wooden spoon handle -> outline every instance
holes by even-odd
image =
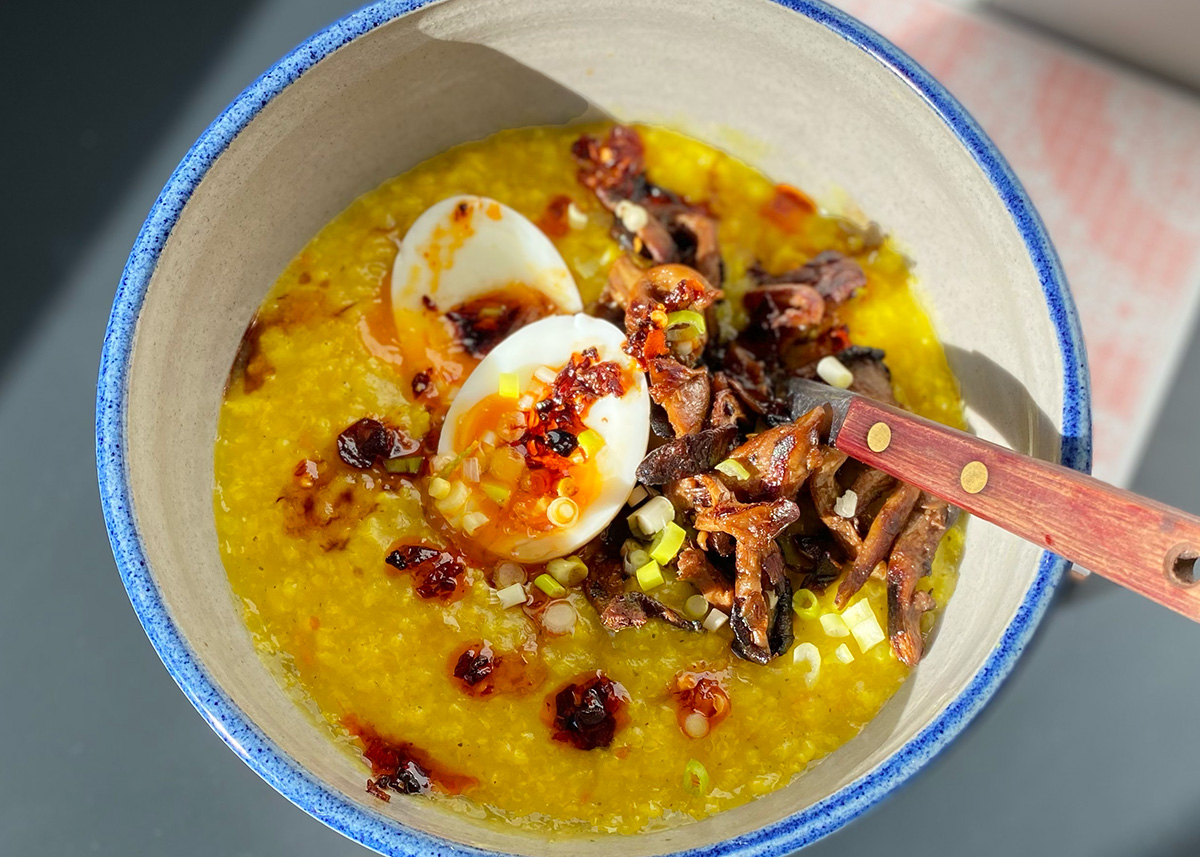
[[[858,460],[893,475],[1190,618],[1200,622],[1200,570],[1195,566],[1200,553],[1200,518],[1102,482],[1087,475],[1024,455],[874,401],[856,396],[850,405],[834,446]]]

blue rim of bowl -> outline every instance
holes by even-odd
[[[258,774],[294,804],[342,834],[386,855],[481,855],[497,853],[429,836],[359,805],[318,780],[267,738],[214,682],[170,616],[148,566],[133,512],[125,448],[125,395],[137,319],[159,255],[189,197],[212,164],[242,129],[279,93],[324,57],[378,26],[428,4],[432,0],[384,0],[345,17],[305,41],[250,85],[208,128],[183,158],[152,207],[125,267],[106,332],[97,387],[97,464],[102,505],[116,563],[140,622],[172,677],[209,725]],[[1039,217],[1005,160],[963,107],[913,59],[857,20],[816,0],[772,0],[824,26],[879,61],[913,88],[967,148],[1002,200],[1022,238],[1038,274],[1060,348],[1064,371],[1061,464],[1085,472],[1091,467],[1091,432],[1088,373],[1078,316],[1056,254]],[[1041,619],[1067,563],[1047,551],[1040,558],[1037,576],[997,646],[970,682],[939,716],[878,767],[814,805],[751,833],[676,854],[751,857],[781,857],[838,829],[880,801],[940,752],[984,706],[1013,668]]]

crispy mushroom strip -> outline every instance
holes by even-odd
[[[793,591],[791,582],[785,572],[785,564],[778,541],[771,540],[762,560],[764,584],[770,587],[767,605],[770,613],[768,639],[769,656],[780,656],[790,649],[794,640],[793,619]],[[754,653],[747,650],[745,638],[739,635],[739,625],[730,622],[735,634],[735,643],[730,649],[740,657],[753,659]]]
[[[728,428],[735,428],[747,420],[747,415],[738,395],[734,390],[725,373],[716,371],[713,375],[712,384],[712,405],[708,419],[708,426],[713,429]]]
[[[677,612],[646,594],[636,590],[623,593],[609,603],[600,614],[601,623],[610,630],[617,631],[629,627],[641,627],[651,618],[657,618],[678,629],[696,632],[701,631],[701,623],[687,619]]]
[[[724,295],[720,290],[713,287],[705,277],[693,268],[678,264],[667,264],[644,268],[627,255],[619,258],[610,267],[608,280],[600,302],[626,311],[626,328],[628,335],[640,334],[630,348],[631,355],[643,362],[655,356],[667,353],[666,341],[649,340],[645,326],[648,320],[658,327],[665,327],[667,313],[683,310],[691,310],[701,313]]]
[[[594,191],[601,202],[611,210],[623,199],[630,199],[636,194],[644,192],[639,186],[644,180],[644,146],[636,130],[616,124],[602,141],[588,134],[578,138],[572,147],[572,154],[579,165],[577,177],[582,184]]]
[[[731,452],[729,457],[745,465],[750,477],[744,479],[730,478],[731,484],[752,499],[794,498],[812,470],[820,463],[820,445],[822,435],[829,431],[830,413],[825,407],[816,407],[797,420],[759,433]]]
[[[682,197],[650,182],[645,174],[644,145],[636,129],[618,125],[612,128],[603,140],[587,135],[581,136],[572,147],[572,153],[579,166],[577,177],[582,184],[594,191],[599,201],[614,214],[612,233],[621,246],[657,263],[680,262],[696,267],[712,282],[719,285],[723,277],[723,268],[719,251],[716,220],[703,207],[692,204]]]
[[[779,362],[788,373],[810,378],[816,377],[816,364],[825,356],[839,356],[850,344],[848,328],[840,323],[825,327],[814,335],[794,337],[779,346]]]
[[[740,657],[763,664],[783,651],[782,644],[791,638],[791,610],[777,610],[780,601],[789,600],[790,588],[775,539],[785,528],[799,517],[799,509],[793,501],[786,499],[744,504],[729,497],[727,489],[720,488],[712,476],[702,475],[697,479],[708,488],[715,502],[697,511],[694,523],[697,530],[710,533],[724,532],[734,536],[736,575],[730,625],[735,637],[733,652]],[[780,623],[788,623],[788,628],[779,627]]]
[[[920,621],[923,614],[935,606],[932,596],[928,592],[915,589],[919,579],[929,573],[937,547],[943,535],[952,522],[953,510],[943,501],[923,492],[918,508],[914,510],[897,538],[889,559],[887,575],[888,633],[893,649],[900,660],[910,666],[915,666],[922,656],[924,644],[920,628]]]
[[[694,268],[683,264],[663,264],[648,268],[645,273],[652,288],[652,295],[665,304],[669,312],[686,309],[702,312],[713,303],[723,297],[723,292],[712,284],[701,272]]]
[[[650,297],[644,291],[648,283],[644,269],[640,266],[628,255],[622,255],[613,262],[609,269],[607,281],[599,302],[620,309],[623,313],[628,310],[635,298],[643,298]]]
[[[713,218],[696,211],[687,211],[676,216],[675,222],[689,232],[695,238],[694,259],[694,267],[711,283],[719,285],[723,282],[723,266],[717,236],[716,222]]]
[[[652,618],[658,618],[676,628],[691,631],[701,631],[701,623],[689,620],[641,591],[626,591],[622,560],[615,545],[607,543],[613,534],[606,531],[580,550],[580,556],[588,564],[588,574],[583,587],[585,595],[596,610],[604,627],[613,632],[630,627],[640,627]]]
[[[709,604],[727,614],[732,610],[734,593],[733,584],[728,580],[723,572],[710,562],[705,552],[697,547],[690,545],[682,550],[678,557],[678,578],[692,583],[704,597]]]
[[[760,324],[764,327],[779,329],[786,328],[801,329],[810,328],[820,323],[825,316],[825,300],[817,290],[810,285],[789,283],[754,288],[746,293],[744,299],[745,307],[751,318],[751,323]]]
[[[857,511],[860,515],[864,511],[877,499],[894,485],[896,479],[882,471],[866,466],[855,478],[851,485],[850,490],[854,491],[857,499]]]
[[[738,342],[773,368],[781,368],[810,377],[815,363],[825,356],[838,353],[849,346],[848,334],[838,317],[838,308],[866,283],[866,276],[858,262],[833,251],[828,251],[818,255],[801,267],[777,276],[764,276],[761,271],[755,272],[759,285],[745,293],[744,301],[750,320],[738,337]]]
[[[886,501],[873,521],[849,572],[840,585],[834,602],[838,609],[844,609],[850,599],[862,586],[870,576],[876,565],[887,556],[921,494],[920,489],[906,483],[900,483]]]
[[[686,354],[680,346],[671,347],[666,331],[670,313],[687,310],[703,315],[705,310],[724,295],[720,290],[712,287],[708,280],[695,269],[680,264],[665,264],[643,269],[630,256],[622,256],[610,267],[608,283],[601,297],[600,304],[619,307],[625,311],[625,325],[630,344],[627,351],[644,365],[657,356],[670,356],[690,366],[697,365],[707,343],[707,332],[693,331],[696,335],[689,340]]]
[[[835,305],[845,302],[860,288],[866,284],[866,278],[860,263],[832,249],[818,254],[800,267],[776,276],[760,276],[759,281],[762,286],[802,284],[811,286],[825,299]]]
[[[688,341],[686,352],[679,342],[673,347],[667,336],[670,313],[684,311],[701,313],[723,294],[694,269],[681,265],[660,265],[643,271],[631,260],[626,257],[614,263],[602,303],[625,307],[626,351],[648,370],[650,396],[664,410],[674,435],[678,437],[694,434],[704,426],[710,410],[711,386],[709,371],[704,368],[694,368],[704,351],[706,334],[700,332]]]
[[[672,357],[657,357],[649,362],[649,390],[651,398],[663,407],[676,437],[682,437],[698,432],[705,424],[711,399],[711,387],[709,373],[704,369],[691,369]]]
[[[838,360],[852,372],[854,379],[850,386],[852,391],[888,404],[897,404],[893,391],[890,372],[884,362],[885,352],[879,349],[853,345],[837,354]]]
[[[836,477],[838,471],[847,459],[847,455],[831,447],[825,447],[821,453],[821,462],[814,471],[809,486],[814,505],[822,522],[830,531],[848,558],[854,560],[862,549],[862,539],[855,526],[853,519],[844,518],[835,512],[835,505],[840,495]]]
[[[649,452],[638,466],[636,473],[637,480],[643,485],[657,486],[710,470],[725,457],[736,437],[736,427],[729,426],[722,428],[709,428],[670,441]]]
[[[715,479],[709,478],[703,481],[697,476],[690,476],[671,481],[663,485],[662,492],[672,503],[677,511],[686,515],[693,514],[701,508],[712,505],[715,501],[710,492],[709,484],[719,486],[725,497],[732,499],[732,495],[724,485]],[[707,546],[701,545],[707,550]]]

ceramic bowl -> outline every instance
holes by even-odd
[[[384,853],[594,855],[619,846],[611,838],[549,839],[476,823],[423,800],[376,801],[364,792],[366,768],[336,747],[283,690],[254,651],[219,559],[212,506],[213,447],[222,388],[242,333],[277,274],[322,225],[360,194],[447,147],[510,127],[608,116],[673,125],[725,148],[836,207],[854,205],[895,234],[915,261],[921,287],[959,378],[973,428],[982,436],[1082,470],[1088,466],[1090,432],[1085,358],[1073,303],[1042,223],[1003,159],[964,110],[917,64],[868,28],[823,4],[801,0],[747,0],[734,6],[714,0],[510,0],[503,2],[388,0],[351,15],[305,42],[255,82],[214,122],[187,154],[152,209],[125,268],[106,335],[98,389],[98,464],[103,504],[116,561],[139,618],[170,673],[210,725],[254,770],[299,807],[352,838]],[[913,775],[976,715],[1020,657],[1063,571],[1062,561],[979,521],[972,521],[959,586],[924,662],[863,733],[787,787],[739,808],[675,829],[619,839],[621,854],[783,855],[844,825]]]

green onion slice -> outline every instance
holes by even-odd
[[[558,598],[567,595],[567,590],[553,577],[547,573],[543,573],[534,580],[534,585],[540,589],[547,595],[553,598]]]
[[[738,480],[747,480],[751,477],[748,469],[739,461],[732,458],[728,458],[717,464],[714,468],[725,475]]]
[[[821,608],[817,596],[811,590],[802,588],[796,591],[793,597],[793,608],[796,614],[802,618],[807,619],[815,619],[821,614]]]
[[[693,328],[696,335],[700,336],[706,334],[706,324],[704,316],[699,312],[692,310],[679,310],[681,311],[672,312],[667,315],[667,327],[686,326]]]
[[[422,457],[418,456],[411,456],[412,457],[386,459],[385,463],[385,468],[388,473],[395,473],[412,474],[417,472],[421,465]]]
[[[704,796],[708,794],[710,783],[709,775],[704,765],[697,760],[691,758],[685,766],[683,777],[683,787],[689,794]]]
[[[686,534],[683,528],[670,520],[663,529],[654,537],[649,553],[650,557],[661,565],[665,565],[671,562],[678,553],[684,542]]]

